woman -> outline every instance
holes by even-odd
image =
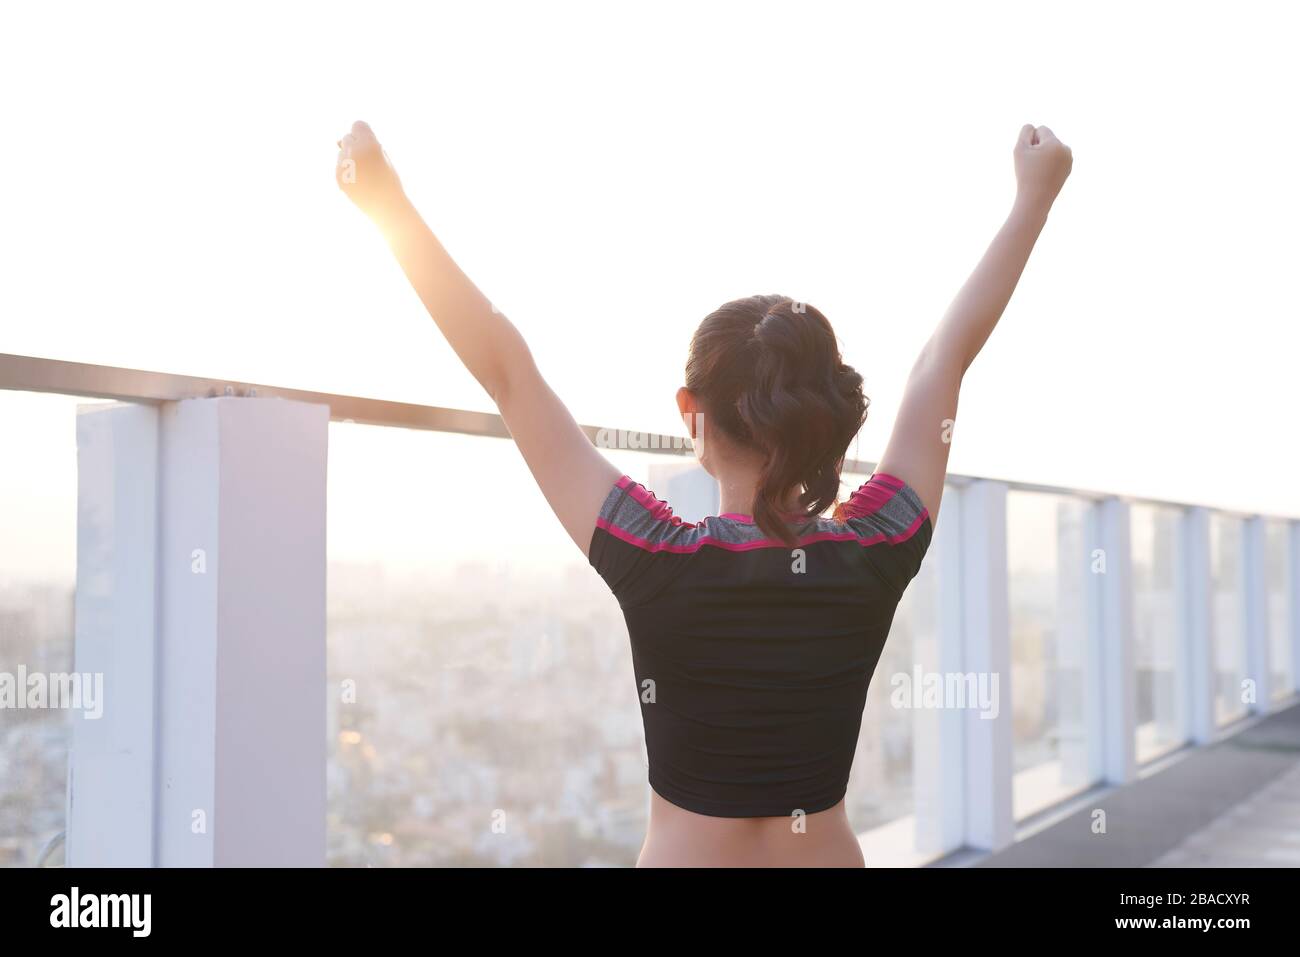
[[[1055,198],[1071,170],[1071,152],[1045,127],[1023,126],[1013,153],[1018,190],[1009,216],[913,365],[895,426],[876,473],[828,518],[822,515],[836,503],[845,451],[866,419],[861,377],[841,359],[832,327],[817,309],[781,296],[757,296],[728,303],[703,320],[693,338],[678,403],[702,465],[720,484],[720,516],[685,524],[646,488],[623,475],[593,446],[539,372],[522,337],[463,274],[413,208],[371,129],[359,121],[339,143],[336,179],[349,198],[380,227],[427,310],[467,368],[490,394],[555,515],[620,601],[628,625],[646,738],[652,794],[648,833],[638,863],[643,866],[862,866],[864,862],[843,803],[868,685],[901,595],[919,567],[937,520],[961,381],[1006,307]]]

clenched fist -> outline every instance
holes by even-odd
[[[1048,127],[1026,124],[1021,131],[1014,152],[1014,160],[1018,191],[1020,197],[1031,202],[1049,205],[1053,202],[1070,173],[1072,166],[1072,154],[1070,148],[1061,142]]]
[[[372,130],[364,121],[356,121],[349,132],[338,142],[339,152],[336,163],[336,181],[344,193],[373,220],[380,222],[403,206],[407,201],[398,176]]]

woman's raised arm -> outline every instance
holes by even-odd
[[[905,389],[904,399],[877,471],[897,476],[914,488],[933,519],[937,519],[961,384],[965,373],[994,329],[1013,293],[1053,203],[1072,167],[1072,153],[1047,127],[1024,126],[1014,149],[1017,195],[1010,214],[916,360]]]
[[[335,178],[346,195],[379,226],[427,311],[462,362],[493,399],[549,505],[580,549],[587,553],[601,503],[621,474],[594,446],[541,375],[522,336],[462,272],[409,201],[391,164],[368,124],[358,121],[340,142]]]

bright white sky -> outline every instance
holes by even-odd
[[[966,382],[952,470],[1300,515],[1292,434],[1297,306],[1297,15],[1280,4],[671,4],[466,3],[409,6],[350,4],[6,4],[0,22],[6,176],[0,210],[0,350],[480,409],[488,403],[443,343],[377,237],[333,186],[334,142],[357,117],[372,123],[428,220],[470,274],[524,331],[549,378],[582,421],[676,431],[672,400],[693,326],[723,300],[775,291],[814,303],[831,318],[874,403],[858,454],[879,454],[913,355],[999,225],[1013,194],[1010,151],[1021,123],[1049,124],[1074,149],[1075,169],[1007,315]],[[37,426],[39,405],[0,395],[0,409],[33,457],[73,434]],[[0,495],[19,495],[27,481],[5,469]]]

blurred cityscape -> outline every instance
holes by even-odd
[[[0,709],[0,867],[35,865],[44,846],[64,830],[70,712],[50,709],[28,710]],[[73,589],[71,583],[30,586],[0,585],[0,672],[14,673],[21,664],[33,672],[66,672],[72,670],[73,646]]]
[[[634,862],[644,835],[648,802],[643,734],[626,632],[618,605],[586,564],[571,563],[544,574],[526,574],[511,565],[468,563],[442,579],[393,581],[380,566],[334,563],[329,567],[328,682],[322,692],[328,727],[328,861],[335,866],[475,865],[624,866]],[[0,710],[0,866],[32,866],[44,846],[63,829],[69,721],[82,719],[48,710]],[[898,623],[867,707],[849,800],[855,825],[862,830],[910,812],[910,715],[888,708],[887,670],[909,670],[908,651]],[[0,671],[73,671],[73,589],[69,584],[0,589]]]

